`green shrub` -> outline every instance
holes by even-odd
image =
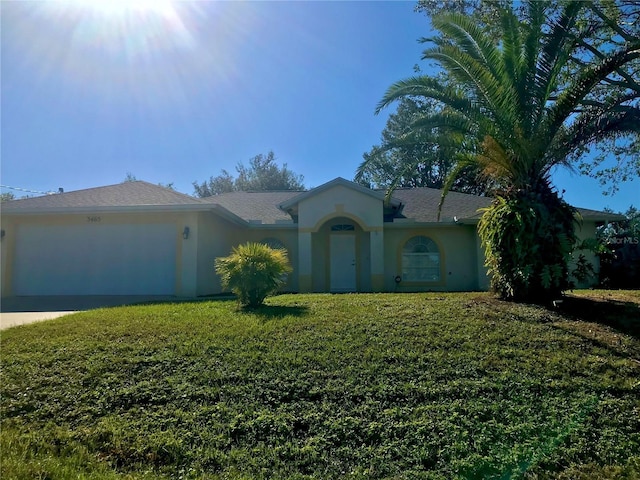
[[[239,301],[243,306],[254,307],[261,305],[267,296],[276,292],[286,281],[286,275],[293,270],[289,264],[285,250],[273,249],[261,243],[248,242],[232,249],[232,253],[227,257],[220,257],[215,260],[216,273],[220,275],[223,288],[230,290],[238,296]]]
[[[485,250],[486,265],[489,269],[492,289],[503,298],[512,300],[542,302],[551,300],[570,287],[568,265],[576,239],[575,230],[576,210],[568,204],[549,188],[541,188],[541,192],[515,190],[497,196],[492,203],[485,211],[479,223],[479,234]]]

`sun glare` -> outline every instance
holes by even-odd
[[[106,18],[110,17],[125,16],[134,13],[151,13],[169,17],[173,11],[173,7],[170,1],[154,0],[70,0],[69,4],[74,7],[91,11]]]
[[[197,79],[207,78],[207,86],[217,82],[235,86],[236,71],[232,53],[235,39],[246,37],[250,31],[250,15],[230,4],[160,0],[52,0],[40,2],[10,2],[13,18],[11,34],[15,40],[14,45],[22,47],[19,54],[25,68],[29,69],[31,76],[41,82],[63,81],[74,93],[103,103],[107,109],[115,101],[134,101],[145,107],[161,108],[165,105],[182,105],[191,92],[205,85]]]
[[[58,16],[66,19],[73,31],[73,43],[80,48],[94,48],[126,61],[136,58],[190,47],[193,43],[193,38],[180,15],[174,2],[162,0],[69,0],[52,2],[45,4],[56,10]]]

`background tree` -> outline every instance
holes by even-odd
[[[456,166],[455,155],[462,139],[454,135],[443,135],[437,128],[430,131],[412,129],[413,122],[422,117],[427,112],[436,112],[436,102],[430,99],[415,97],[404,97],[399,100],[396,112],[390,115],[381,137],[382,145],[373,147],[369,152],[363,154],[363,161],[356,173],[355,181],[370,188],[387,189],[425,187],[441,189]],[[451,189],[459,192],[481,194],[486,191],[486,184],[479,178],[477,169],[468,166],[456,179]]]
[[[500,12],[501,6],[509,2],[502,0],[418,0],[415,7],[415,11],[423,14],[430,18],[444,14],[457,13],[472,17],[477,22],[478,26],[492,33],[492,37],[497,39],[500,35]],[[522,13],[522,8],[517,5],[514,7]]]
[[[4,203],[4,202],[13,200],[16,198],[14,193],[10,192],[2,192],[4,193],[0,193],[0,203]]]
[[[614,243],[614,239],[621,238],[625,238],[640,239],[640,209],[636,208],[635,206],[631,205],[626,212],[617,212],[627,217],[623,220],[615,221],[601,227],[598,232],[598,238],[606,243]],[[614,212],[610,209],[605,209],[609,214]]]
[[[133,182],[139,181],[139,180],[133,173],[129,172],[127,172],[125,177],[122,183]],[[172,190],[175,190],[174,183],[172,182],[168,183],[164,183],[160,182],[156,185]]]
[[[287,164],[283,164],[281,168],[277,165],[274,153],[270,151],[267,155],[259,154],[251,159],[248,167],[241,162],[235,167],[238,175],[235,179],[226,170],[222,170],[221,174],[201,183],[193,182],[195,195],[201,198],[233,191],[258,191],[281,190],[304,190],[303,176],[296,174],[287,168]]]
[[[601,227],[598,232],[598,238],[606,247],[605,252],[600,255],[601,264],[600,277],[600,283],[604,286],[611,288],[640,288],[640,210],[631,205],[625,214],[625,220],[617,221]]]
[[[568,286],[568,262],[575,239],[573,209],[560,198],[550,185],[550,173],[555,166],[566,165],[598,142],[638,134],[640,127],[640,110],[637,105],[638,92],[633,78],[627,80],[621,71],[640,57],[640,37],[627,35],[622,41],[594,54],[588,65],[575,69],[575,59],[579,57],[585,44],[590,44],[594,30],[582,24],[583,10],[591,6],[588,2],[566,1],[557,8],[549,2],[530,1],[524,3],[522,13],[516,12],[509,4],[500,9],[499,38],[495,40],[495,29],[486,30],[472,17],[458,13],[437,14],[432,19],[433,27],[442,34],[431,40],[434,46],[424,51],[423,59],[438,61],[447,76],[446,84],[437,77],[416,76],[392,85],[378,106],[378,111],[398,99],[418,96],[436,101],[440,106],[435,113],[428,112],[413,122],[412,129],[431,131],[435,128],[463,137],[458,154],[459,166],[476,165],[495,185],[495,199],[480,221],[479,229],[494,289],[506,298],[521,300],[542,300],[555,296]],[[602,86],[615,84],[615,88],[606,89]],[[601,91],[607,91],[607,96],[599,97]]]
[[[195,195],[201,198],[234,191],[237,190],[234,179],[224,168],[219,176],[212,177],[207,181],[200,184],[193,182],[194,190]]]
[[[602,0],[590,2],[580,20],[581,28],[589,34],[576,37],[577,48],[569,63],[570,67],[565,76],[570,77],[585,68],[591,68],[604,60],[607,52],[624,48],[624,44],[635,43],[640,36],[640,3],[636,0]],[[584,156],[585,151],[576,151],[572,157],[581,172],[599,180],[606,194],[615,192],[620,181],[629,181],[640,177],[640,133],[634,131],[624,135],[608,137],[594,143],[588,156]],[[636,57],[618,68],[609,76],[593,88],[582,104],[582,108],[600,108],[613,98],[626,94],[628,105],[640,109],[640,58]]]

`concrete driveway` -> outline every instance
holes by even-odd
[[[100,308],[126,305],[149,302],[176,300],[171,296],[43,296],[41,297],[9,297],[0,299],[0,329],[56,318],[70,313]]]

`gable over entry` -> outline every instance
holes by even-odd
[[[303,292],[314,291],[344,291],[369,290],[378,291],[383,289],[384,263],[384,235],[383,231],[384,215],[384,193],[376,192],[343,179],[338,178],[315,189],[301,194],[280,205],[280,208],[288,212],[298,221],[299,271],[299,290]]]

